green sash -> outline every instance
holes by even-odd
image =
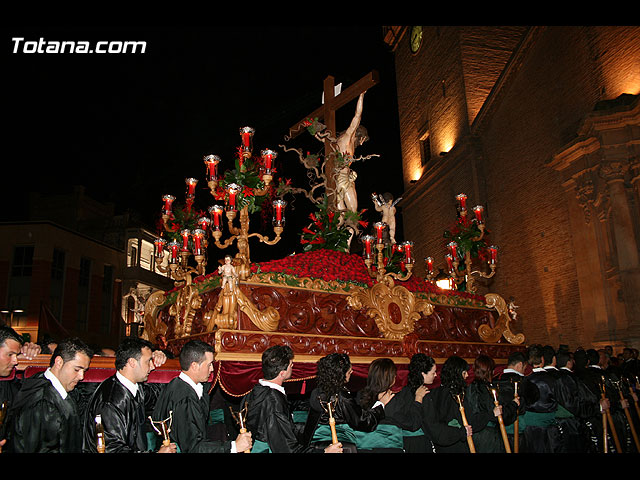
[[[402,436],[406,437],[419,436],[423,436],[424,434],[422,428],[417,429],[419,430],[414,431],[404,430],[403,428],[402,432]]]
[[[336,424],[336,431],[339,442],[346,442],[355,444],[357,440],[355,432],[348,424]],[[318,425],[311,441],[312,443],[321,442],[330,442],[332,441],[330,425]]]
[[[398,426],[386,424],[382,424],[377,426],[375,430],[371,432],[366,432],[356,431],[356,447],[359,449],[390,448],[397,448],[402,449],[403,447],[402,429]]]
[[[272,453],[272,452],[268,444],[268,443],[259,440],[255,440],[252,444],[251,453]]]

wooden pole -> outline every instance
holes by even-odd
[[[459,408],[464,426],[466,432],[466,427],[469,426],[466,416],[465,412],[460,395],[455,395],[458,402]],[[475,445],[472,438],[472,435],[467,435],[466,438],[470,452],[472,453],[476,453]]]
[[[502,414],[498,414],[498,418],[500,430],[505,448],[506,453],[512,453],[509,440],[507,434]],[[494,399],[494,406],[499,408],[499,403],[497,397],[497,392],[495,388],[492,388],[491,391],[493,395]]]
[[[637,450],[640,451],[640,442],[631,417],[628,406],[623,406],[623,409],[633,437],[635,445]],[[618,384],[618,389],[621,402],[624,404],[625,403],[625,399],[621,389]]]
[[[609,409],[605,410],[606,419],[612,435],[618,453],[622,453],[621,445],[615,427],[611,413]],[[607,400],[605,389],[605,379],[602,375],[601,391],[602,399]],[[603,419],[603,424],[605,423]]]
[[[517,410],[516,413],[516,418],[514,422],[514,453],[519,453],[519,415]],[[517,380],[514,384],[514,400],[519,400],[518,389],[518,384]]]

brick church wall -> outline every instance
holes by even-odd
[[[418,259],[431,254],[439,266],[444,266],[445,243],[441,233],[455,221],[455,194],[463,192],[469,196],[470,207],[480,202],[486,208],[491,241],[499,246],[499,271],[486,290],[498,293],[508,300],[512,295],[518,307],[518,320],[512,329],[525,333],[528,343],[568,344],[572,348],[587,346],[592,339],[581,318],[580,298],[576,276],[576,262],[589,252],[573,250],[567,202],[560,174],[547,166],[546,162],[576,136],[581,123],[598,101],[619,96],[632,84],[638,89],[639,37],[637,27],[577,27],[536,28],[534,39],[526,44],[526,51],[516,58],[504,78],[499,76],[525,33],[525,29],[493,27],[426,27],[424,44],[417,55],[410,55],[406,37],[395,52],[402,154],[403,158],[406,201],[402,209],[405,238],[414,239]],[[426,131],[430,135],[431,159],[424,169],[420,168],[420,138]],[[502,81],[495,97],[489,97],[489,84]],[[481,105],[483,99],[491,99],[491,104]],[[485,70],[481,64],[484,57],[488,65]]]

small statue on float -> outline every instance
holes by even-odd
[[[382,217],[381,221],[387,224],[389,240],[391,244],[396,244],[395,236],[396,224],[395,216],[396,214],[396,210],[395,205],[403,198],[401,197],[394,201],[393,195],[388,192],[381,195],[374,193],[372,195],[372,199],[374,203],[375,210],[382,213]]]

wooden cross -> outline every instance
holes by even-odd
[[[379,75],[375,69],[360,79],[343,91],[337,96],[335,96],[335,81],[333,76],[327,76],[323,83],[324,99],[324,104],[319,107],[310,114],[291,127],[289,131],[289,138],[294,138],[302,133],[304,124],[308,118],[312,120],[316,118],[324,124],[334,138],[337,137],[336,126],[336,111],[379,82]],[[334,155],[331,155],[332,149],[329,139],[325,139],[325,172],[328,184],[326,190],[331,192],[335,190],[335,181],[333,173],[334,167]],[[334,205],[334,201],[330,199],[330,205]]]

